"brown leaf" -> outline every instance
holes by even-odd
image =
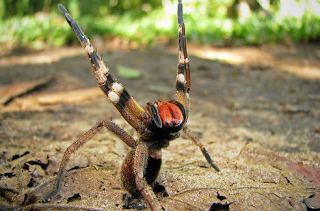
[[[51,77],[49,78],[38,80],[27,82],[21,82],[15,83],[0,87],[0,103],[4,105],[8,104],[11,101],[16,97],[18,97],[28,93],[40,87],[45,85],[53,80],[54,78]]]

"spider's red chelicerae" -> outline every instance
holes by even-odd
[[[96,123],[93,127],[67,148],[60,166],[57,178],[55,189],[43,201],[47,201],[58,192],[63,178],[63,174],[66,168],[67,163],[70,157],[77,149],[94,136],[104,127],[111,131],[132,148],[123,162],[121,174],[121,179],[124,186],[133,197],[141,196],[141,193],[152,210],[160,210],[161,208],[151,187],[154,183],[160,170],[161,162],[161,149],[167,147],[170,141],[177,138],[182,131],[200,148],[207,161],[215,170],[219,171],[218,167],[214,164],[209,154],[199,139],[190,131],[186,125],[189,111],[189,94],[191,85],[190,78],[190,69],[186,46],[185,25],[184,25],[182,4],[181,0],[178,0],[179,47],[179,60],[177,70],[175,100],[166,101],[162,100],[158,100],[154,103],[147,103],[145,108],[140,107],[123,86],[110,74],[109,70],[96,51],[77,23],[64,7],[60,3],[58,6],[81,43],[85,50],[90,64],[97,81],[98,85],[126,121],[136,130],[139,135],[139,139],[135,139],[121,128],[111,121],[106,120]]]

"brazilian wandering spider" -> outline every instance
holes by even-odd
[[[120,127],[111,121],[107,120],[103,120],[97,123],[83,135],[66,149],[58,173],[54,190],[45,197],[44,201],[48,201],[52,197],[57,194],[60,188],[69,158],[77,149],[92,138],[104,127],[105,127],[115,134],[131,148],[123,163],[121,173],[121,178],[123,185],[132,197],[137,197],[142,195],[145,199],[151,210],[158,210],[162,209],[152,189],[159,172],[161,164],[161,149],[169,146],[169,141],[173,140],[179,137],[182,131],[199,147],[207,161],[215,170],[219,171],[219,169],[213,162],[207,151],[195,134],[190,131],[186,125],[189,109],[189,94],[191,86],[189,61],[187,53],[182,1],[178,0],[179,47],[179,60],[177,70],[175,100],[166,101],[164,100],[158,100],[154,103],[148,102],[144,108],[140,107],[123,86],[110,74],[109,70],[96,51],[77,23],[73,18],[61,4],[57,5],[63,14],[84,48],[93,72],[96,78],[98,85],[126,121],[136,130],[139,135],[139,139],[135,139]]]

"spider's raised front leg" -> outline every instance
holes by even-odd
[[[179,0],[178,5],[178,13],[179,35],[179,61],[177,70],[176,87],[176,96],[179,102],[186,108],[187,112],[189,111],[189,93],[191,88],[191,84],[190,67],[189,60],[187,52],[187,44],[185,31],[185,27],[183,15],[183,9],[181,0]],[[202,143],[193,132],[190,131],[187,126],[184,126],[183,130],[186,135],[199,147],[207,161],[216,171],[220,171],[217,165],[214,164],[208,152]]]
[[[179,61],[177,70],[176,87],[176,97],[179,102],[189,111],[189,94],[191,86],[190,68],[189,64],[189,60],[187,52],[187,43],[185,31],[185,28],[183,12],[183,6],[181,0],[179,0],[178,3],[178,10],[177,15],[178,13],[179,35]]]
[[[116,79],[110,74],[109,69],[105,64],[92,45],[89,39],[87,38],[78,24],[74,19],[61,4],[58,4],[60,11],[64,14],[66,19],[69,24],[82,45],[83,46],[92,70],[96,78],[98,85],[112,103],[117,109],[123,117],[131,126],[137,130],[141,129],[143,117],[146,111],[137,104],[136,102],[129,94],[122,84],[118,83]]]

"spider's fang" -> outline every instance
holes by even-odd
[[[149,102],[150,103],[147,103],[148,108],[150,109],[153,121],[158,128],[162,128],[162,121],[160,117],[160,115],[157,109],[153,104]]]

